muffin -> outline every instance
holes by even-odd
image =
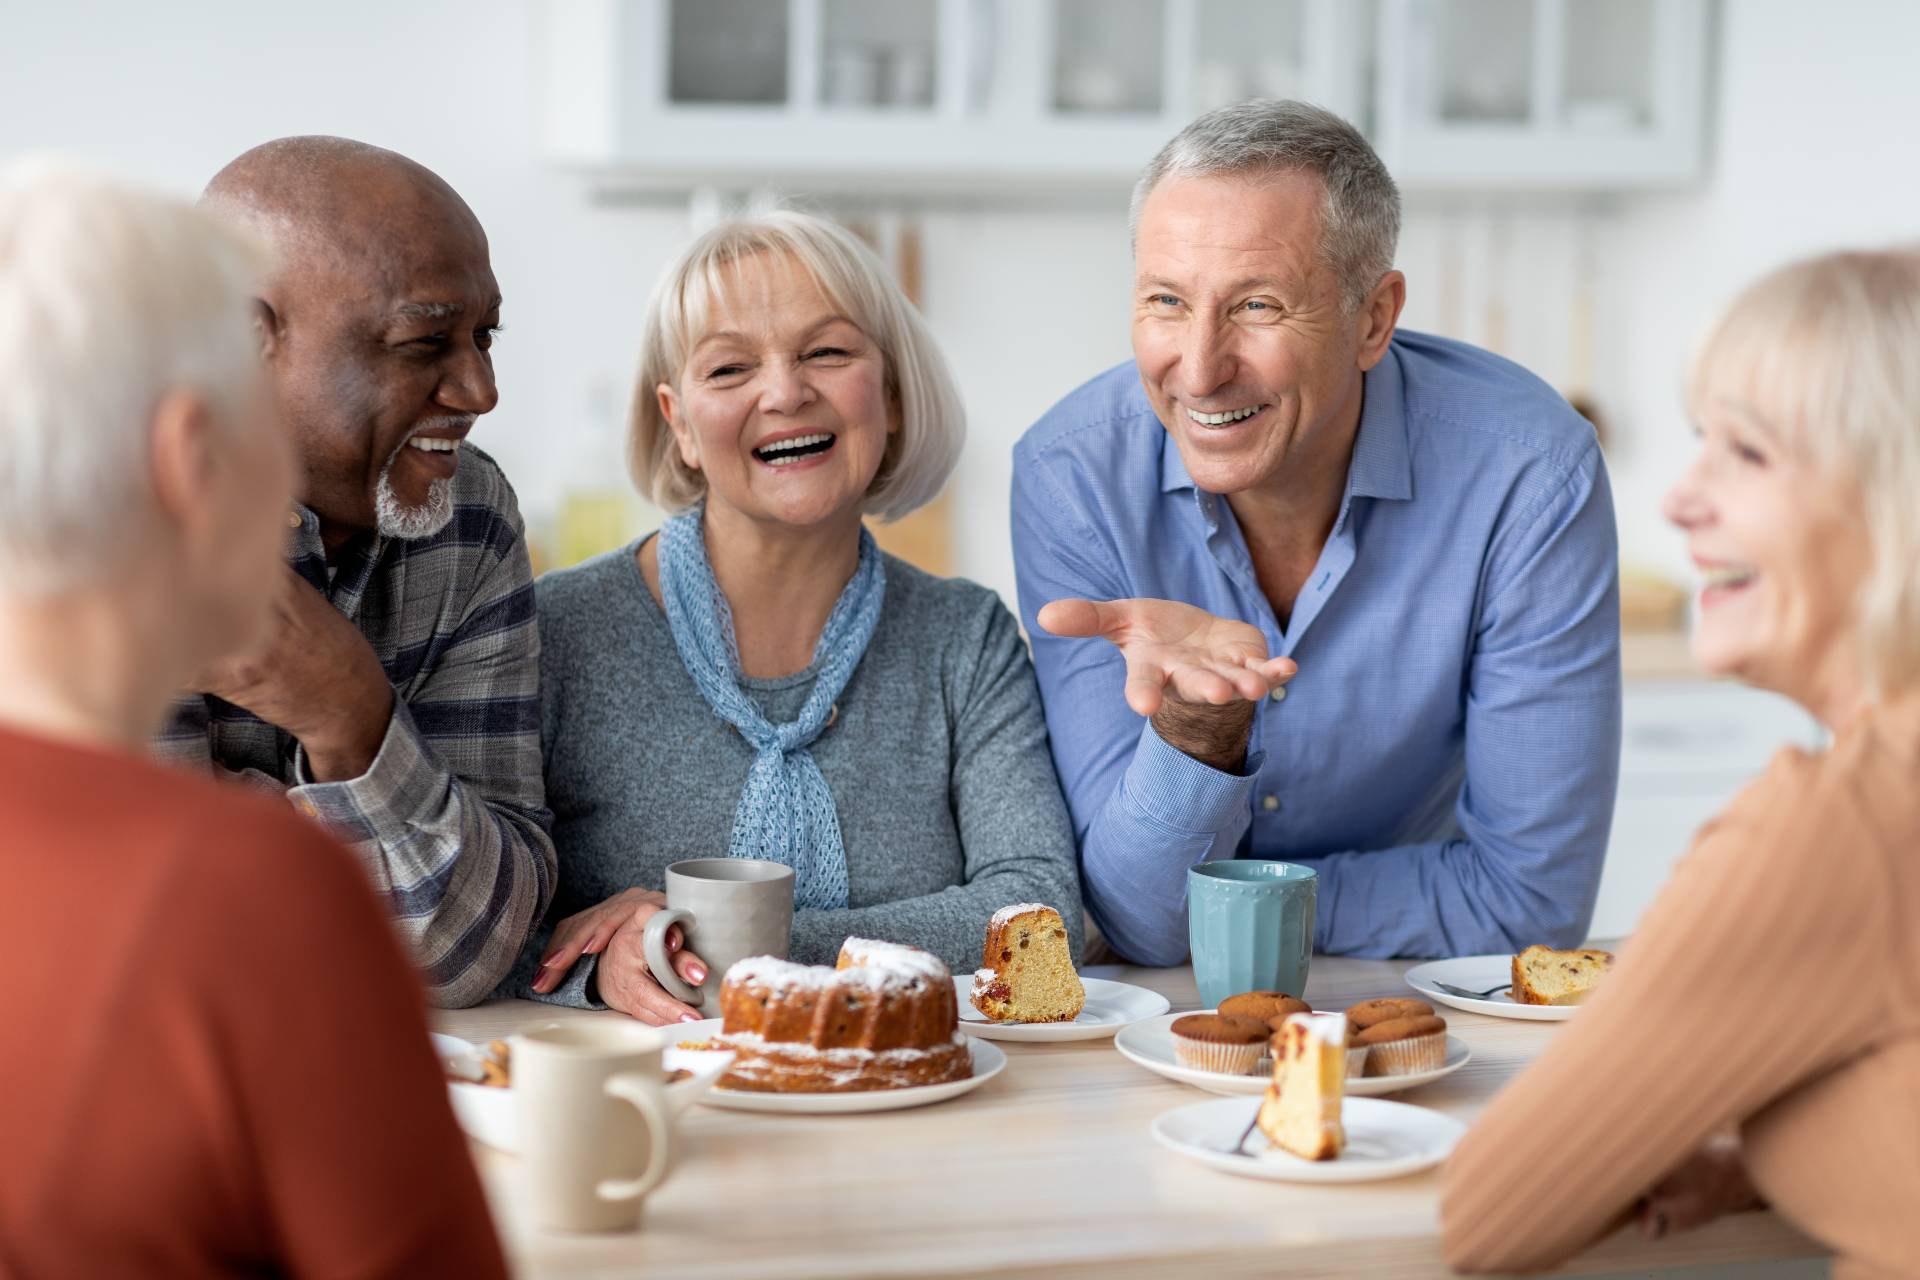
[[[1438,1069],[1445,1061],[1446,1024],[1443,1018],[1428,1014],[1415,1015],[1375,1022],[1359,1032],[1358,1041],[1369,1048],[1364,1072],[1371,1076],[1389,1076],[1410,1074]]]
[[[1362,1031],[1378,1023],[1401,1018],[1434,1016],[1434,1009],[1426,1002],[1410,998],[1384,998],[1366,1001],[1352,1006],[1346,1011],[1351,1029]]]
[[[1232,996],[1220,1002],[1218,1013],[1224,1016],[1236,1016],[1249,1017],[1269,1024],[1276,1033],[1286,1017],[1294,1013],[1311,1013],[1307,1003],[1296,997],[1277,991],[1254,991]]]
[[[1265,1052],[1269,1033],[1266,1023],[1253,1018],[1213,1014],[1192,1014],[1177,1019],[1171,1024],[1170,1031],[1175,1054],[1181,1064],[1191,1068],[1241,1075],[1250,1073]]]

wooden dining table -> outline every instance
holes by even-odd
[[[672,1174],[649,1198],[637,1232],[573,1236],[542,1231],[528,1220],[518,1159],[476,1144],[474,1154],[515,1273],[532,1277],[818,1277],[1024,1275],[1055,1277],[1445,1276],[1439,1240],[1437,1170],[1381,1182],[1335,1185],[1260,1181],[1215,1171],[1156,1144],[1148,1130],[1155,1116],[1214,1096],[1149,1072],[1102,1039],[1057,1043],[998,1043],[1010,1059],[1002,1074],[961,1097],[917,1109],[850,1115],[759,1114],[696,1105],[684,1118]],[[1626,1228],[1590,1247],[1557,1274],[1646,1274],[1672,1268],[1694,1275],[1752,1276],[1758,1264],[1824,1257],[1821,1247],[1770,1213],[1753,1211],[1654,1242]],[[1471,1122],[1502,1086],[1544,1049],[1561,1025],[1445,1010],[1450,1032],[1470,1046],[1471,1061],[1442,1080],[1395,1097]],[[1367,998],[1408,993],[1402,977],[1410,962],[1315,957],[1305,997],[1317,1008],[1337,1009]],[[555,1019],[625,1017],[520,1001],[436,1013],[436,1029],[479,1042]],[[1160,991],[1177,1011],[1199,1008],[1192,970],[1099,966],[1085,972]]]

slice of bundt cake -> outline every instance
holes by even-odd
[[[1292,1014],[1276,1036],[1274,1072],[1257,1115],[1258,1127],[1274,1146],[1307,1160],[1328,1160],[1337,1157],[1347,1144],[1341,1115],[1344,1090],[1346,1023],[1344,1014]]]
[[[981,1014],[996,1022],[1066,1022],[1077,1018],[1084,1006],[1086,991],[1071,961],[1066,925],[1058,912],[1047,906],[1029,903],[1006,906],[995,913],[989,924],[983,950],[983,967],[975,972],[970,1001]]]
[[[1590,949],[1560,951],[1534,944],[1513,958],[1511,973],[1513,999],[1518,1003],[1541,1005],[1573,1005],[1583,1002],[1614,961],[1612,952]]]

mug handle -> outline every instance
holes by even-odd
[[[702,1005],[705,996],[699,988],[688,986],[673,969],[666,945],[666,932],[673,924],[691,925],[694,918],[692,913],[682,908],[667,908],[657,912],[648,920],[643,933],[643,952],[652,976],[675,999],[694,1007]]]
[[[627,1201],[643,1197],[660,1184],[668,1171],[672,1153],[671,1120],[663,1104],[658,1082],[638,1071],[614,1075],[606,1081],[604,1088],[607,1095],[627,1101],[640,1111],[650,1135],[649,1157],[643,1173],[635,1179],[603,1179],[596,1185],[596,1195],[608,1201]]]

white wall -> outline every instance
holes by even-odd
[[[1901,0],[1724,0],[1720,13],[1721,49],[1708,182],[1694,194],[1628,200],[1605,228],[1602,312],[1608,317],[1601,371],[1624,436],[1612,464],[1625,556],[1686,570],[1680,543],[1651,513],[1692,452],[1678,393],[1688,347],[1722,304],[1752,278],[1785,261],[1828,248],[1920,241],[1920,6]]]
[[[520,0],[340,0],[298,7],[221,0],[162,6],[130,0],[0,0],[0,161],[25,150],[60,149],[188,194],[235,154],[262,140],[294,132],[340,132],[409,153],[437,170],[466,196],[488,229],[506,302],[497,362],[503,401],[475,435],[510,471],[532,516],[550,514],[567,484],[617,468],[615,421],[624,414],[643,301],[653,276],[689,231],[686,213],[671,206],[594,205],[581,181],[545,165],[535,150],[534,20]],[[1830,245],[1920,236],[1920,166],[1912,122],[1920,119],[1920,6],[1899,0],[1726,0],[1722,7],[1709,179],[1691,192],[1600,201],[1412,200],[1401,258],[1411,280],[1407,322],[1500,347],[1564,389],[1593,392],[1618,436],[1613,463],[1625,555],[1683,571],[1678,542],[1657,519],[1657,500],[1688,454],[1675,388],[1685,348],[1716,302],[1771,262]],[[1011,594],[1005,511],[1011,441],[1066,389],[1127,354],[1128,257],[1121,191],[1110,200],[1049,211],[937,211],[923,214],[925,310],[962,382],[973,434],[956,480],[956,542],[962,571]],[[1582,330],[1582,253],[1591,259],[1591,339]]]

